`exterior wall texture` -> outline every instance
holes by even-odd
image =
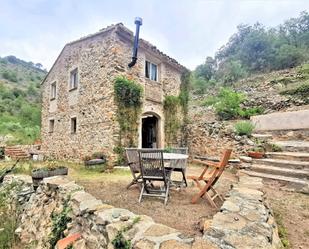
[[[131,61],[133,43],[129,38],[121,35],[116,28],[100,34],[68,44],[63,50],[42,85],[42,149],[48,157],[59,159],[71,159],[79,161],[95,152],[102,152],[108,157],[109,161],[114,161],[116,157],[112,149],[119,144],[119,126],[116,116],[117,108],[114,102],[113,84],[116,77],[122,75],[134,80],[144,87],[144,96],[142,113],[153,113],[159,118],[159,146],[164,148],[164,118],[163,101],[165,95],[176,95],[180,92],[181,72],[167,63],[162,61],[162,57],[140,46],[137,64],[131,69],[126,65]],[[159,74],[159,81],[155,82],[145,78],[145,59],[158,64]],[[69,90],[70,72],[77,68],[78,72],[79,83],[77,89]],[[50,100],[51,84],[56,82],[57,94],[55,100]],[[77,133],[71,134],[71,120],[74,116],[77,120]],[[54,131],[50,133],[49,122],[52,118],[54,122]],[[136,135],[136,145],[140,145],[140,130]]]

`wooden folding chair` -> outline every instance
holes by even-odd
[[[126,157],[127,159],[127,163],[129,167],[133,177],[133,180],[127,185],[127,189],[129,189],[132,185],[137,184],[140,186],[142,181],[141,176],[140,168],[140,164],[138,150],[137,148],[125,148]]]
[[[151,149],[153,150],[148,150],[139,150],[139,155],[141,171],[142,179],[142,188],[140,194],[139,201],[140,203],[144,196],[155,197],[159,197],[164,198],[164,204],[166,205],[168,200],[170,183],[170,171],[165,169],[164,165],[163,156],[163,150]],[[163,182],[163,185],[158,187],[154,186],[153,182]]]
[[[205,165],[205,167],[200,176],[189,176],[186,178],[191,179],[192,179],[200,190],[198,194],[197,194],[193,197],[191,202],[194,204],[195,203],[201,198],[202,198],[204,195],[211,205],[217,209],[218,209],[218,207],[214,201],[217,197],[218,198],[222,201],[223,201],[223,197],[218,193],[214,187],[214,186],[222,174],[227,164],[230,157],[232,150],[230,149],[226,149],[228,150],[225,150],[221,159],[218,163],[210,161],[193,160],[194,163]],[[204,186],[200,183],[203,182],[206,184]],[[210,192],[210,191],[212,191],[212,196]]]

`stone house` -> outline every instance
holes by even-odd
[[[103,152],[111,162],[115,159],[114,149],[119,143],[119,124],[116,117],[117,109],[114,97],[114,81],[117,76],[124,76],[140,84],[143,88],[143,101],[141,114],[138,123],[138,129],[135,140],[138,147],[151,147],[164,148],[167,144],[165,131],[164,98],[170,95],[178,96],[181,90],[183,75],[188,73],[187,69],[143,39],[139,39],[138,61],[134,67],[129,68],[128,64],[131,60],[134,34],[121,23],[103,29],[96,33],[66,44],[42,84],[42,126],[41,131],[42,149],[48,157],[79,160],[96,152]],[[169,145],[180,145],[185,143],[183,133],[180,129],[172,141],[168,141]],[[184,118],[180,113],[180,127],[184,126]]]

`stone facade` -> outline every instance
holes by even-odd
[[[113,84],[116,77],[122,75],[134,80],[143,86],[144,92],[142,115],[147,114],[155,115],[158,119],[157,138],[157,146],[162,149],[165,145],[164,132],[164,118],[163,101],[165,95],[176,95],[180,92],[181,75],[188,70],[144,40],[140,39],[137,64],[132,68],[128,68],[127,64],[131,61],[133,42],[133,33],[121,24],[117,24],[104,29],[97,33],[67,44],[62,51],[42,84],[42,149],[48,157],[59,159],[70,159],[79,160],[96,152],[104,152],[110,161],[116,158],[112,150],[119,142],[119,125],[116,118],[117,108],[114,101]],[[145,76],[145,60],[155,63],[158,67],[158,81],[149,80]],[[76,89],[70,90],[70,74],[74,69],[78,69],[78,85]],[[77,122],[76,133],[72,134],[70,119],[76,117]],[[136,144],[141,147],[141,116],[139,132],[136,136]],[[56,83],[56,97],[51,100],[52,83]],[[50,132],[50,120],[54,120],[53,132]]]

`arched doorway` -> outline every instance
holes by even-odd
[[[142,118],[141,133],[141,147],[144,148],[158,148],[159,146],[159,119],[156,115],[152,114],[144,114]]]

